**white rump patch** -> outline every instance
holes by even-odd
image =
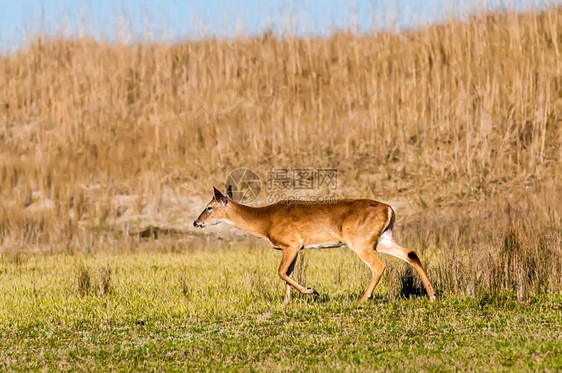
[[[387,230],[380,236],[378,240],[378,244],[389,245],[393,243],[393,239],[392,232],[391,230]]]
[[[388,210],[388,220],[384,228],[385,229],[386,229],[381,235],[378,240],[378,244],[389,245],[393,243],[392,228],[388,229],[392,219],[394,213],[392,207],[389,206]]]

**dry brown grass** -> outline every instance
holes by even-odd
[[[245,165],[264,175],[270,167],[336,167],[339,171],[338,196],[374,198],[395,202],[403,219],[401,232],[405,242],[427,251],[433,272],[444,289],[469,293],[510,289],[519,292],[553,291],[560,283],[561,200],[559,191],[562,155],[562,7],[553,7],[539,14],[487,14],[400,34],[387,32],[370,36],[340,33],[324,39],[277,38],[269,34],[253,39],[189,41],[174,45],[108,45],[89,40],[40,39],[11,56],[0,56],[0,243],[3,251],[44,250],[90,251],[112,247],[135,248],[139,243],[128,234],[138,226],[148,223],[188,228],[200,207],[198,198],[208,198],[211,185],[221,185],[230,171]],[[244,147],[248,155],[152,60],[154,56]],[[316,148],[408,57],[404,68],[389,80],[320,150]]]

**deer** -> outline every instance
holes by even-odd
[[[330,203],[294,202],[283,201],[259,207],[254,207],[234,201],[230,184],[226,190],[226,196],[214,187],[212,199],[193,223],[195,228],[201,228],[223,222],[227,223],[254,236],[269,241],[275,250],[282,250],[282,259],[278,269],[278,275],[286,283],[283,307],[291,302],[291,288],[295,288],[299,293],[319,295],[316,290],[304,287],[291,278],[300,250],[314,248],[330,248],[347,246],[368,266],[372,274],[370,282],[359,301],[361,304],[370,298],[385,269],[385,265],[378,257],[378,253],[394,256],[412,265],[416,270],[431,301],[436,299],[435,292],[415,250],[406,249],[395,243],[392,234],[395,218],[395,212],[391,206],[382,202],[368,199],[339,199]]]

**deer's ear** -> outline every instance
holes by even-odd
[[[226,206],[228,200],[227,199],[221,192],[214,187],[213,186],[214,196],[216,201],[221,205]]]
[[[233,199],[232,189],[232,185],[229,184],[226,189],[227,196],[231,199]]]

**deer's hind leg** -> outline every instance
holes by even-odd
[[[371,271],[372,275],[371,280],[363,295],[360,300],[361,303],[369,299],[380,280],[384,271],[385,267],[384,263],[379,259],[374,250],[371,242],[367,241],[361,242],[351,242],[347,244],[367,265]]]
[[[383,240],[377,244],[376,249],[379,252],[390,255],[394,256],[407,262],[415,268],[419,275],[431,301],[433,301],[436,299],[435,292],[431,283],[420,261],[418,256],[414,250],[406,249],[398,245],[391,240],[387,239],[388,240]]]

